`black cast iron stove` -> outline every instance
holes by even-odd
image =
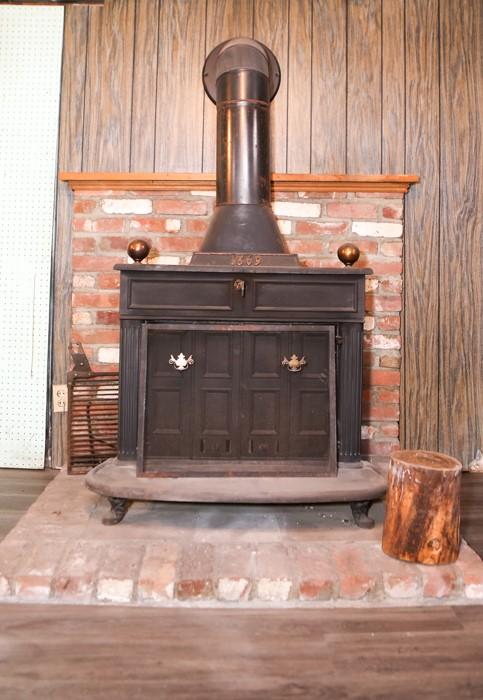
[[[217,46],[207,58],[203,71],[204,88],[217,107],[217,148],[216,209],[204,242],[188,266],[118,265],[121,275],[121,332],[119,458],[106,462],[88,476],[88,486],[110,498],[113,509],[109,522],[119,522],[132,499],[250,502],[297,502],[350,501],[358,524],[368,527],[373,523],[367,514],[370,501],[384,493],[384,481],[360,461],[362,338],[365,276],[370,269],[308,269],[300,265],[296,255],[289,254],[270,205],[269,108],[281,80],[277,60],[267,47],[250,39],[233,39]]]

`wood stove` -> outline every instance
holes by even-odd
[[[367,513],[370,501],[384,493],[384,482],[370,468],[360,468],[362,329],[364,310],[364,282],[368,269],[308,269],[299,265],[297,256],[289,253],[270,206],[269,131],[269,106],[278,88],[281,73],[275,57],[265,46],[247,38],[221,43],[206,59],[203,75],[205,89],[217,106],[217,196],[215,212],[201,249],[194,254],[190,265],[171,267],[139,264],[149,249],[141,244],[132,246],[131,253],[137,264],[116,266],[121,275],[120,425],[118,458],[88,476],[88,486],[110,498],[113,512],[110,522],[120,521],[131,499],[251,501],[268,500],[316,501],[333,500],[351,501],[357,522],[366,527],[373,524]],[[200,478],[210,477],[211,493],[200,496]],[[346,470],[342,480],[338,467]]]

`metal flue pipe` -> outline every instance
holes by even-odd
[[[202,70],[205,90],[217,109],[216,207],[208,231],[200,249],[193,262],[224,263],[227,254],[275,254],[278,264],[294,264],[280,230],[270,205],[270,103],[279,88],[280,70],[274,54],[261,42],[239,37],[220,44],[209,55]],[[199,253],[225,254],[218,259],[212,254],[209,260]]]

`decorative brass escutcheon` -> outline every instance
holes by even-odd
[[[169,360],[169,364],[173,366],[175,370],[179,371],[183,371],[187,370],[190,366],[194,364],[194,360],[191,354],[187,359],[183,353],[180,353],[176,359],[171,353],[171,355]]]
[[[292,354],[289,361],[284,355],[281,365],[287,367],[288,371],[293,372],[300,372],[307,362],[304,356],[300,360],[296,354]]]

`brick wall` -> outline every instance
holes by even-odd
[[[355,242],[362,251],[356,267],[371,267],[374,272],[366,281],[366,311],[364,340],[363,455],[385,455],[398,446],[400,365],[400,317],[402,293],[402,271],[403,195],[368,193],[299,193],[277,193],[273,207],[291,252],[297,253],[306,266],[341,267],[336,255],[337,248],[345,241]],[[119,334],[118,300],[119,274],[112,269],[114,264],[127,262],[126,247],[132,238],[144,238],[153,245],[148,262],[159,264],[188,264],[192,250],[197,249],[205,233],[214,203],[214,193],[202,192],[153,193],[109,191],[83,191],[75,194],[73,223],[73,340],[81,340],[94,370],[117,370]]]

